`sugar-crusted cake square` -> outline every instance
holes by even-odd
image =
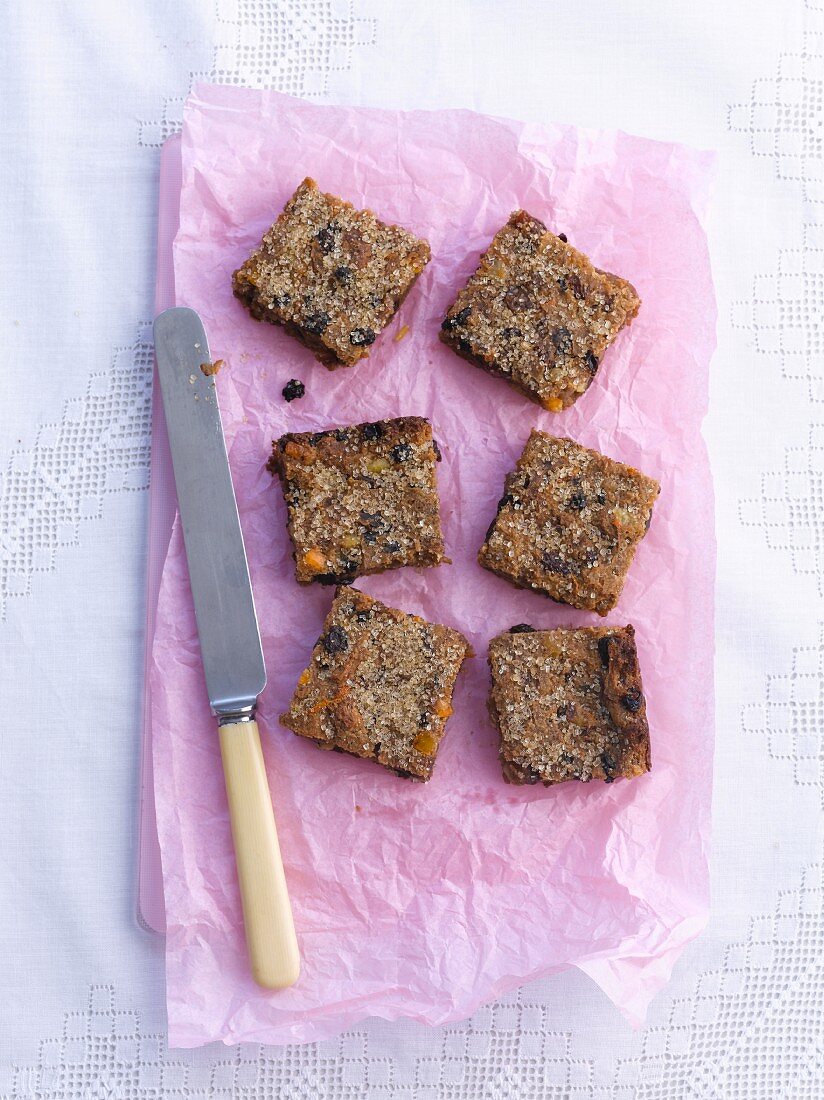
[[[537,631],[523,624],[491,640],[488,657],[493,681],[488,708],[500,735],[500,758],[505,779],[512,784],[553,784],[571,780],[612,782],[618,778],[632,778],[647,772],[651,766],[648,722],[633,627]]]
[[[514,470],[507,476],[495,519],[490,526],[477,558],[482,566],[521,587],[533,589],[561,603],[604,615],[616,605],[638,545],[650,525],[653,506],[660,490],[658,482],[636,470],[572,441],[533,430]]]
[[[440,338],[464,358],[487,371],[500,376],[548,410],[557,412],[572,405],[591,383],[609,345],[638,312],[641,303],[633,286],[626,280],[596,268],[585,255],[567,243],[566,238],[549,232],[543,223],[522,210],[514,212],[504,227],[496,234],[475,271],[450,308],[441,328]]]
[[[280,325],[312,350],[316,358],[330,369],[353,365],[365,355],[396,312],[431,257],[429,244],[401,227],[381,222],[370,210],[359,210],[336,196],[322,192],[309,177],[302,182],[256,250],[233,275],[233,291],[256,319]]]
[[[344,584],[362,576],[404,566],[436,566],[444,557],[435,468],[441,456],[427,419],[408,417],[332,429],[323,432],[286,434],[274,443],[269,469],[279,476],[288,512],[288,528],[294,550],[298,583]]]
[[[308,667],[301,675],[289,709],[280,720],[298,735],[311,739],[320,747],[374,760],[402,777],[424,781],[430,778],[452,706],[453,685],[470,648],[458,631],[391,608],[353,588],[341,588],[337,593]]]

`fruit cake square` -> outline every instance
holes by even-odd
[[[393,317],[431,257],[428,243],[400,227],[383,223],[370,210],[359,210],[336,196],[321,192],[314,180],[307,178],[302,182],[256,250],[233,275],[233,291],[255,319],[280,325],[312,350],[316,358],[330,369],[353,365],[363,357]]]
[[[466,640],[456,631],[389,607],[353,588],[339,589],[307,668],[301,675],[288,712],[281,717],[281,722],[295,733],[313,740],[320,747],[374,760],[404,778],[426,781],[430,778],[452,708],[453,687],[462,664],[471,651]]]
[[[651,769],[649,732],[633,627],[566,629],[536,631],[524,624],[494,638],[488,647],[492,681],[489,710],[500,735],[500,758],[505,779],[512,784],[554,784],[569,780],[613,782],[617,778],[633,778]]]
[[[456,299],[443,322],[439,337],[462,357],[489,372],[502,377],[546,409],[556,413],[573,404],[592,382],[608,346],[637,314],[641,303],[633,286],[624,279],[597,269],[588,258],[525,211],[516,211],[494,238],[478,267]]]

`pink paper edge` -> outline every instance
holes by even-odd
[[[410,1019],[433,1026],[464,1020],[479,1008],[528,983],[574,967],[591,977],[614,1003],[618,987],[624,990],[625,1007],[616,1006],[634,1029],[642,1026],[649,1003],[668,982],[675,964],[684,948],[704,930],[709,918],[709,896],[704,912],[686,917],[671,933],[669,946],[656,957],[658,964],[665,960],[666,975],[645,983],[644,974],[651,960],[631,955],[600,955],[563,966],[540,968],[530,974],[500,981],[483,997],[461,1007],[460,1011],[430,1017],[390,1011],[351,1014],[326,1021],[305,1021],[283,1028],[284,1034],[272,1035],[279,1029],[269,1026],[259,1035],[253,1030],[240,1039],[228,1035],[216,1040],[213,1035],[199,1035],[192,1026],[175,1027],[170,1025],[169,1046],[191,1048],[219,1040],[230,1047],[240,1041],[279,1045],[308,1043],[332,1038],[363,1020],[371,1017],[388,1020]],[[705,698],[705,714],[701,717],[713,744],[715,736],[714,694],[715,614],[714,591],[717,549],[715,533],[714,488],[708,454],[701,427],[708,408],[707,385],[695,438],[700,452],[696,457],[705,467],[709,489],[705,517],[710,536],[703,548],[712,550],[704,559],[708,598],[707,612],[695,631],[707,640],[702,655],[709,690]],[[692,206],[706,242],[705,217],[710,198],[717,158],[715,152],[643,138],[618,130],[612,132],[628,141],[668,147],[675,152],[685,154],[685,169],[693,172],[704,184]],[[299,98],[279,93],[198,83],[193,86],[189,101],[202,96],[208,102],[212,91],[231,92],[242,100],[244,93],[262,94],[266,98],[302,103]],[[709,808],[704,838],[709,846],[711,826],[712,774],[710,770],[708,796]],[[520,126],[525,124],[497,116],[486,116]],[[579,134],[604,133],[578,126]],[[225,104],[211,102],[210,107],[229,110]],[[429,115],[439,111],[417,111],[405,113]],[[717,306],[712,316],[713,331],[717,323]],[[634,989],[630,999],[626,1001],[627,987]],[[714,331],[712,354],[717,344]],[[714,282],[710,271],[710,281],[714,293]]]
[[[155,369],[153,376],[149,512],[147,545],[146,612],[140,789],[139,796],[137,918],[141,926],[150,932],[165,933],[166,923],[161,851],[157,827],[154,785],[150,668],[160,584],[177,508],[176,495],[167,435]],[[179,223],[179,205],[182,182],[181,133],[169,137],[162,147],[160,156],[155,297],[155,315],[176,304],[172,247]]]
[[[171,1049],[192,1049],[217,1042],[229,1047],[244,1043],[256,1043],[269,1046],[297,1046],[332,1040],[367,1019],[379,1019],[390,1023],[407,1020],[430,1027],[439,1027],[465,1021],[486,1005],[494,1004],[508,994],[529,984],[576,968],[598,986],[635,1032],[643,1027],[649,1004],[670,980],[672,971],[685,947],[702,933],[707,924],[708,916],[686,918],[677,928],[683,933],[669,949],[656,958],[657,963],[666,960],[667,974],[663,980],[644,983],[644,970],[648,960],[630,957],[609,959],[600,957],[560,966],[540,968],[525,976],[515,976],[498,982],[486,996],[475,999],[454,1013],[449,1012],[430,1017],[400,1012],[384,1011],[360,1012],[316,1022],[309,1020],[281,1029],[268,1025],[259,1032],[247,1031],[242,1039],[228,1035],[220,1038],[198,1033],[194,1028],[169,1025],[168,1044]],[[632,995],[623,1008],[616,1003],[614,990],[633,988]]]

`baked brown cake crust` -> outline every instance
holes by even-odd
[[[358,210],[340,198],[321,192],[309,177],[302,182],[256,250],[233,275],[233,292],[247,307],[254,318],[283,326],[313,351],[316,358],[330,369],[352,365],[368,354],[368,349],[393,317],[430,258],[429,244],[400,227],[383,223],[369,210]]]
[[[429,423],[424,418],[407,417],[311,433],[288,433],[275,442],[268,468],[280,478],[288,513],[288,529],[294,549],[298,583],[347,584],[357,577],[405,566],[433,566],[445,559],[435,469],[440,453]]]
[[[500,758],[507,783],[551,785],[569,780],[613,782],[617,778],[632,778],[647,772],[651,768],[649,732],[633,627],[538,631],[524,625],[491,639],[488,658],[493,679],[488,709],[501,737]]]
[[[447,720],[452,713],[452,692],[464,659],[471,653],[468,642],[456,631],[388,607],[353,588],[339,588],[308,667],[301,675],[289,709],[280,721],[298,735],[312,739],[320,747],[374,760],[402,777],[423,781],[430,779]]]
[[[653,506],[660,490],[658,482],[640,472],[569,440],[533,430],[514,470],[507,477],[497,513],[478,555],[480,565],[522,587],[536,590],[563,604],[605,615],[616,605],[638,545],[649,527]]]
[[[548,230],[542,222],[521,210],[514,212],[505,226],[497,233],[476,270],[450,308],[441,328],[440,339],[464,358],[487,371],[500,376],[548,410],[557,412],[572,405],[591,383],[608,346],[638,312],[641,302],[633,286],[628,281],[594,267],[585,255]]]

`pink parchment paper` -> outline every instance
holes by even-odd
[[[258,715],[304,964],[298,986],[280,993],[263,992],[249,978],[217,738],[209,715],[180,530],[174,532],[160,592],[152,671],[155,782],[167,912],[167,990],[170,1045],[193,1046],[213,1040],[285,1043],[327,1038],[367,1016],[408,1017],[433,1024],[461,1018],[520,983],[574,965],[588,973],[633,1023],[639,1023],[685,945],[702,930],[708,914],[708,847],[713,731],[713,583],[715,552],[711,479],[700,431],[714,340],[715,306],[702,218],[713,159],[708,154],[616,133],[524,124],[458,111],[400,113],[314,105],[269,92],[199,85],[185,107],[180,231],[173,248],[177,301],[202,313],[214,356],[228,361],[217,382],[270,677]],[[359,582],[363,589],[396,606],[461,629],[477,649],[456,689],[455,709],[432,781],[423,786],[396,779],[371,763],[320,752],[278,725],[330,603],[331,590],[296,586],[280,489],[264,468],[273,436],[401,414],[429,416],[445,456],[438,472],[450,566],[394,572]],[[597,620],[517,589],[477,567],[475,557],[504,481],[532,426],[567,435],[658,477],[663,491],[618,608],[608,621],[636,625],[652,733],[653,771],[633,782],[516,789],[503,784],[487,710],[486,644],[493,634],[523,620],[539,627],[592,624]],[[440,319],[493,234],[516,207],[524,207],[608,269],[631,279],[644,301],[639,317],[608,353],[594,384],[571,411],[553,416],[458,358],[436,340]],[[252,321],[231,295],[230,275],[254,246],[299,181],[309,173],[328,189],[428,238],[434,259],[369,360],[331,374],[281,330]],[[287,406],[279,391],[292,376],[306,382],[306,398]],[[412,331],[399,343],[393,337],[403,323]]]

